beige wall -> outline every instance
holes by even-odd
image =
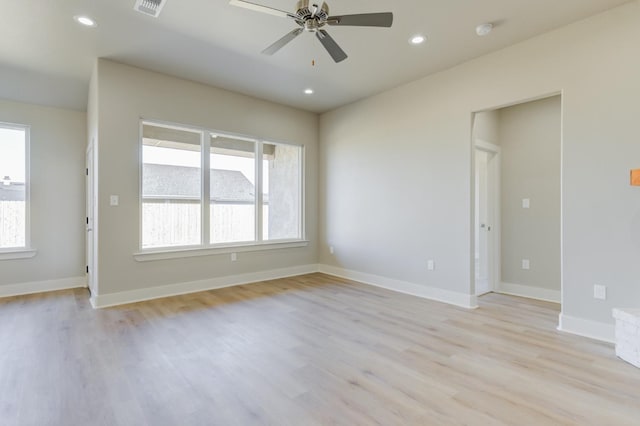
[[[501,222],[502,282],[543,288],[559,291],[561,286],[560,193],[561,98],[556,96],[548,99],[531,102],[499,110],[498,128],[501,151]],[[522,270],[522,259],[530,259],[530,270]],[[530,199],[530,209],[524,209],[521,204],[524,198]]]
[[[31,243],[37,251],[36,256],[30,259],[10,260],[0,260],[0,285],[4,285],[71,278],[84,277],[84,167],[86,127],[86,115],[82,112],[0,100],[0,121],[31,125],[30,140]]]
[[[105,60],[99,60],[97,70],[98,75],[99,165],[99,245],[98,249],[99,269],[99,294],[104,294],[282,268],[317,263],[317,147],[318,119],[317,115],[223,90]],[[306,225],[307,237],[311,242],[308,247],[247,253],[238,253],[238,262],[231,262],[229,254],[146,262],[137,262],[132,255],[139,250],[139,118],[153,119],[204,127],[217,130],[261,137],[269,140],[303,144],[306,151]],[[109,195],[120,195],[119,207],[109,207]]]
[[[345,107],[326,113],[321,118],[321,263],[468,294],[471,288],[471,112],[493,109],[555,93],[563,92],[563,219],[563,315],[611,324],[611,308],[640,304],[640,192],[629,185],[629,169],[638,167],[640,156],[637,127],[640,63],[640,4],[636,1],[621,7]],[[593,300],[593,284],[608,285],[608,301]],[[436,271],[426,271],[427,258],[436,259]],[[330,255],[328,245],[335,245],[335,255]]]

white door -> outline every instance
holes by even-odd
[[[475,295],[485,294],[494,290],[498,274],[498,252],[497,234],[498,226],[498,196],[499,154],[485,149],[476,148],[475,157]]]
[[[95,197],[94,178],[94,144],[92,143],[87,147],[86,158],[86,269],[87,283],[92,295],[97,294],[95,286],[95,257],[94,234]]]

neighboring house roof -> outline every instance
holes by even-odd
[[[0,182],[0,201],[25,201],[25,183],[14,183],[12,182],[9,186],[5,185]]]
[[[200,199],[201,176],[199,168],[178,166],[151,164],[143,164],[143,197],[147,198],[172,199]],[[221,202],[233,202],[254,203],[255,186],[239,171],[211,169],[211,181],[210,196],[212,201]]]

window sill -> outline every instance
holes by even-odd
[[[142,251],[133,254],[134,259],[139,262],[153,261],[174,259],[236,253],[295,248],[308,246],[309,241],[303,240],[287,240],[284,241],[256,243],[237,245],[228,245],[212,247],[183,248]]]
[[[10,249],[10,251],[0,251],[0,261],[5,260],[11,260],[31,258],[37,254],[37,250],[33,249]]]

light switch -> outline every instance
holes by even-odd
[[[522,269],[525,270],[529,270],[530,268],[530,261],[527,259],[523,259],[522,262]]]
[[[531,208],[530,207],[530,199],[526,198],[522,199],[522,208],[527,209]]]
[[[430,272],[431,271],[435,270],[435,265],[434,260],[428,260],[427,263],[427,268]]]
[[[233,262],[237,261],[237,253],[231,253],[231,261]]]
[[[119,204],[119,196],[117,195],[111,195],[110,198],[110,205],[113,206],[118,206]]]

